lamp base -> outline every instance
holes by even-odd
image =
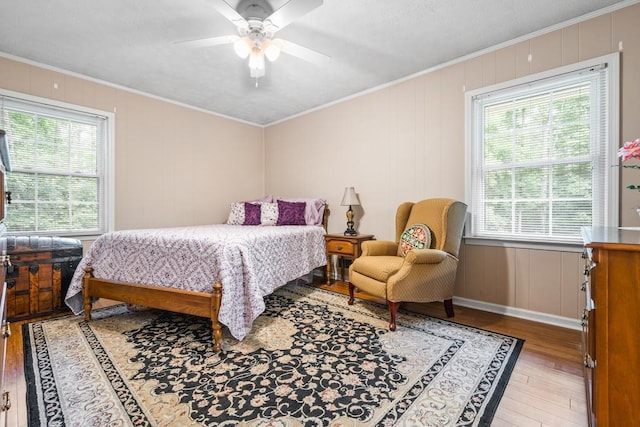
[[[344,233],[345,236],[354,236],[358,234],[354,228],[355,221],[354,223],[353,219],[354,215],[353,214],[352,206],[350,204],[349,208],[346,213],[347,219],[347,228]]]
[[[344,235],[347,236],[353,236],[357,235],[357,231],[352,228],[350,229],[345,230]]]

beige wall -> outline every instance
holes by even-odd
[[[621,72],[621,137],[624,141],[640,137],[640,25],[640,4],[632,6],[542,35],[439,69],[392,86],[268,127],[265,132],[266,169],[266,188],[268,193],[296,196],[312,195],[326,198],[332,210],[329,225],[329,232],[342,232],[345,227],[345,208],[339,206],[344,186],[356,186],[363,208],[356,212],[359,232],[375,234],[379,239],[393,239],[395,209],[403,201],[442,196],[464,200],[464,90],[471,90],[617,51],[622,41]],[[578,252],[568,252],[465,245],[462,251],[462,263],[456,287],[456,296],[503,306],[578,319],[582,304],[578,290],[582,265]],[[632,208],[640,203],[640,194],[621,190],[621,225],[640,226],[640,219]],[[640,177],[625,169],[621,184],[640,183]]]
[[[226,221],[229,203],[235,200],[262,196],[264,168],[263,155],[263,131],[261,127],[249,125],[110,86],[5,58],[0,57],[0,88],[115,113],[115,229],[214,223]]]
[[[332,212],[329,223],[329,232],[342,232],[346,226],[345,207],[338,206],[345,186],[355,186],[363,206],[356,209],[357,228],[380,239],[393,239],[395,208],[403,201],[442,196],[464,199],[464,90],[474,89],[616,51],[622,41],[621,140],[640,137],[640,6],[636,5],[524,41],[422,75],[409,80],[263,129],[70,75],[0,57],[0,88],[114,112],[116,116],[116,208],[115,223],[117,229],[224,222],[230,202],[270,194],[291,197],[321,197],[327,199]],[[463,245],[456,296],[518,309],[577,319],[581,305],[578,289],[582,264],[578,253],[571,252]],[[640,203],[640,194],[622,190],[621,225],[640,226],[640,219],[632,208]],[[633,171],[624,169],[622,184],[640,183]]]

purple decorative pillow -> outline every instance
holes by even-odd
[[[261,225],[261,208],[260,204],[256,204],[245,202],[244,205],[244,209],[245,213],[243,225]]]
[[[305,214],[305,225],[323,225],[324,212],[325,208],[326,201],[324,199],[314,198],[282,198],[277,200],[288,202],[295,202],[299,203],[302,202],[306,203]]]
[[[302,202],[287,202],[280,200],[277,201],[278,207],[278,219],[276,225],[306,225],[305,219],[305,215],[306,203]]]

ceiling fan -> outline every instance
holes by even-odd
[[[297,19],[323,4],[323,0],[291,0],[275,11],[266,0],[242,0],[234,10],[225,0],[211,0],[217,11],[237,27],[238,35],[231,35],[207,38],[189,41],[183,43],[196,47],[205,47],[226,44],[233,44],[235,52],[243,59],[249,58],[248,63],[251,77],[257,79],[265,75],[265,57],[272,62],[276,60],[282,52],[295,56],[312,63],[321,64],[330,58],[323,54],[286,40],[274,38],[275,33]]]

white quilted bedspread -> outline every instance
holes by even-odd
[[[324,239],[325,229],[318,226],[245,226],[217,224],[215,225],[119,231],[103,235],[95,241],[84,256],[73,276],[65,301],[75,314],[83,312],[82,295],[82,278],[85,266],[93,267],[95,277],[126,282],[147,284],[206,292],[211,292],[213,283],[220,282],[223,290],[219,321],[229,328],[230,333],[239,340],[243,339],[250,330],[253,322],[265,309],[263,297],[271,293],[277,288],[327,263]]]

